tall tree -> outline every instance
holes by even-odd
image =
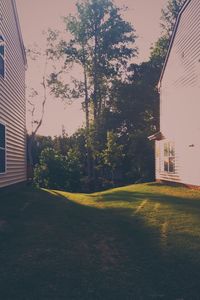
[[[36,45],[26,50],[27,56],[30,64],[32,62],[42,65],[43,63],[41,77],[40,79],[39,88],[35,89],[33,84],[31,81],[32,86],[27,86],[27,103],[28,111],[30,114],[31,124],[31,128],[30,133],[28,136],[28,141],[27,145],[29,165],[29,176],[32,177],[33,175],[33,169],[34,165],[33,156],[33,145],[37,134],[43,122],[45,110],[47,104],[48,84],[48,78],[47,71],[49,62],[51,59],[50,53],[48,53],[48,40],[47,42],[46,49],[42,52]]]
[[[82,73],[82,81],[80,75],[76,78],[79,83],[76,86],[79,96],[84,96],[84,101],[83,106],[86,118],[88,170],[88,175],[91,176],[91,150],[89,136],[90,125],[95,126],[97,131],[101,115],[107,103],[110,87],[114,78],[120,78],[127,66],[128,60],[136,54],[136,48],[133,47],[135,40],[134,28],[127,22],[122,19],[121,14],[121,10],[114,4],[112,0],[85,0],[76,4],[77,12],[75,16],[70,15],[65,18],[66,28],[71,35],[70,41],[61,40],[57,48],[60,55],[65,58],[65,63],[72,63],[77,66],[78,65]],[[69,92],[68,85],[63,85],[62,78],[59,71],[59,75],[53,74],[51,77],[50,84],[53,92],[56,91],[58,96],[62,95],[64,90]],[[58,88],[63,86],[66,88]]]
[[[124,155],[123,152],[123,145],[119,143],[119,138],[117,134],[112,131],[108,131],[107,134],[107,139],[106,143],[105,148],[102,153],[102,156],[104,164],[108,167],[111,173],[112,184],[114,185],[115,181],[115,172],[121,167],[123,162],[122,160]]]

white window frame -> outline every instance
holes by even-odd
[[[6,174],[7,168],[7,160],[6,145],[7,140],[6,137],[6,124],[5,123],[0,121],[0,125],[3,125],[5,129],[5,148],[1,147],[0,146],[0,150],[4,150],[5,152],[5,168],[4,172],[1,172],[0,170],[0,174]]]
[[[175,146],[174,142],[170,141],[166,141],[165,143],[164,141],[163,147],[164,163],[163,161],[164,172],[168,173],[169,174],[175,174]],[[174,167],[172,169],[171,171],[170,164]]]

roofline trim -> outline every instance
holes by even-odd
[[[158,89],[162,88],[161,87],[161,83],[166,67],[171,51],[174,41],[179,24],[182,14],[191,1],[192,0],[186,0],[186,1],[183,5],[183,6],[180,11],[177,18],[173,31],[172,35],[168,49],[164,64],[162,70],[158,84]]]
[[[154,141],[152,140],[157,141],[155,140],[159,141],[165,139],[165,138],[161,131],[159,131],[150,136],[148,136],[148,140],[150,141]]]
[[[14,13],[15,20],[16,22],[18,34],[19,36],[20,44],[22,52],[23,60],[24,60],[24,64],[27,68],[27,62],[26,53],[23,41],[21,30],[18,14],[15,0],[11,0],[12,5]]]

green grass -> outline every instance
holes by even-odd
[[[89,195],[85,194],[73,194],[59,191],[37,190],[30,187],[0,191],[0,300],[27,300],[78,299],[82,300],[111,299],[129,300],[152,299],[182,299],[187,300],[200,299],[200,191],[196,191],[178,187],[171,187],[153,183],[128,186]]]

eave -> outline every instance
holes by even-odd
[[[13,7],[14,15],[16,23],[18,33],[20,44],[21,49],[24,62],[25,67],[27,67],[27,62],[26,53],[23,41],[20,25],[18,16],[16,4],[15,0],[11,0],[12,5]]]
[[[165,139],[164,135],[159,131],[160,132],[157,132],[154,134],[148,137],[149,140],[152,141],[159,141]]]

